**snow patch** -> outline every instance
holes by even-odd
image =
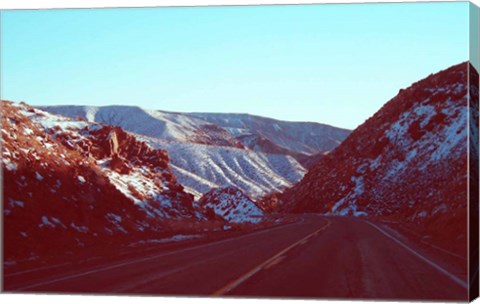
[[[166,243],[179,242],[187,240],[196,239],[204,237],[205,236],[200,234],[190,235],[184,235],[180,234],[168,238],[158,239],[154,239],[144,240],[130,244],[129,246],[132,247],[137,246],[143,244],[162,244]]]
[[[42,181],[44,178],[42,175],[37,172],[36,173],[36,178],[38,181]]]

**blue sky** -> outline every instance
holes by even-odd
[[[322,5],[118,9],[55,10],[39,11],[1,11],[2,99],[27,102],[33,105],[70,104],[104,105],[121,104],[156,109],[191,112],[241,112],[294,121],[314,121],[353,129],[374,113],[401,89],[428,75],[468,59],[468,3],[441,3]]]

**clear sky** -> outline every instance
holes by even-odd
[[[428,75],[468,59],[468,2],[458,3],[427,3],[224,7],[56,10],[38,11],[2,11],[1,16],[1,98],[15,101],[24,101],[33,105],[77,104],[88,105],[136,105],[151,109],[192,112],[241,112],[294,121],[314,121],[352,129],[374,113],[401,89]]]

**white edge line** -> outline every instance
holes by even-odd
[[[34,272],[45,270],[49,270],[57,268],[68,265],[72,264],[70,263],[61,263],[63,264],[58,264],[50,266],[45,266],[27,270],[15,272],[16,273],[10,273],[3,276],[5,277],[12,277],[21,275]]]
[[[427,258],[417,252],[385,231],[381,228],[374,224],[368,221],[364,221],[368,224],[373,227],[392,240],[411,253],[419,258],[423,261],[437,270],[443,274],[462,287],[468,290],[468,284],[456,276],[452,274],[443,268]]]
[[[420,240],[422,243],[437,250],[441,251],[444,253],[465,261],[467,261],[467,258],[463,257],[462,256],[450,251],[438,246],[423,240]],[[407,231],[405,232],[413,233],[415,236],[420,237],[421,237],[421,235],[410,229],[401,225],[400,224],[399,228],[405,230]],[[382,221],[382,222],[388,224],[386,225],[389,229],[390,230],[395,230],[391,227],[387,225],[391,222]],[[400,232],[399,233],[403,235],[405,235]]]

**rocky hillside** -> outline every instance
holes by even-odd
[[[322,158],[309,172],[299,184],[285,192],[282,197],[285,209],[300,212],[317,212],[336,215],[371,216],[386,216],[412,222],[429,223],[430,231],[444,227],[449,227],[448,231],[443,232],[448,239],[466,240],[467,190],[467,131],[468,103],[467,62],[452,67],[426,78],[399,92],[399,94],[387,103],[372,117],[359,127],[335,150]]]
[[[147,110],[136,107],[117,106],[101,107],[75,106],[55,106],[42,108],[48,111],[75,118],[80,117],[88,121],[94,121],[119,126],[156,148],[166,150],[170,156],[171,166],[180,183],[197,199],[213,188],[230,186],[238,188],[251,198],[256,199],[272,192],[280,192],[300,181],[307,170],[299,163],[310,159],[310,154],[321,153],[336,146],[348,133],[348,131],[314,123],[300,123],[284,122],[256,116],[231,114],[207,114],[177,113]]]
[[[246,114],[197,113],[193,113],[189,115],[200,118],[225,129],[234,136],[246,147],[252,150],[261,152],[279,154],[291,155],[301,162],[310,156],[320,153],[322,154],[332,150],[340,144],[348,135],[351,131],[322,124],[310,122],[290,122],[277,120],[269,118]]]
[[[336,147],[351,131],[317,123],[301,122],[288,122],[246,114],[189,113],[179,113],[144,109],[130,106],[107,106],[103,107],[83,106],[50,106],[41,108],[53,113],[71,117],[82,117],[89,121],[119,126],[128,131],[153,138],[184,143],[191,143],[240,148],[264,153],[290,155],[299,160],[314,154],[327,152]]]
[[[287,155],[263,153],[229,147],[173,142],[165,141],[143,136],[137,136],[140,140],[144,140],[154,147],[168,151],[171,158],[171,167],[180,182],[185,188],[187,192],[194,194],[197,199],[210,190],[219,187],[236,187],[250,197],[256,199],[269,193],[282,191],[300,181],[306,171],[293,157]]]
[[[204,211],[208,218],[220,218],[228,222],[235,223],[258,223],[262,220],[263,212],[253,201],[240,190],[233,187],[226,187],[222,188],[216,188],[211,190],[202,197],[198,204]]]
[[[219,146],[227,146],[243,148],[243,145],[225,129],[211,124],[206,121],[181,113],[168,112],[144,109],[133,106],[106,106],[102,107],[86,106],[50,106],[40,108],[52,113],[74,118],[79,117],[91,122],[97,122],[109,125],[120,126],[125,130],[134,133],[150,137],[179,142],[205,144]]]
[[[119,128],[53,115],[26,105],[1,101],[2,127],[3,211],[5,259],[36,258],[101,243],[117,242],[163,231],[165,220],[190,218],[205,219],[192,206],[193,196],[184,192],[182,187],[177,181],[169,166],[169,160],[165,151],[153,149]]]

